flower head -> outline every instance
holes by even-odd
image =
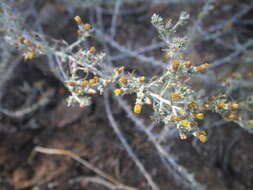
[[[80,16],[75,16],[74,19],[78,25],[83,24],[82,20]]]
[[[205,71],[208,67],[210,65],[206,63],[201,65],[196,67],[196,70],[200,72]]]
[[[183,127],[189,127],[190,125],[190,121],[186,120],[182,120],[181,124],[182,124]]]
[[[181,99],[181,96],[177,93],[172,93],[170,96],[172,101],[177,101]]]
[[[133,109],[134,113],[138,114],[141,113],[142,109],[142,105],[140,104],[135,104],[134,108]]]
[[[207,135],[206,131],[202,130],[200,131],[198,131],[196,135],[196,137],[201,141],[199,142],[205,143],[207,140]]]
[[[114,90],[114,94],[117,96],[121,96],[122,94],[122,89],[117,88],[117,89]]]

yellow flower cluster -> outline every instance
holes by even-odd
[[[87,23],[83,23],[83,22],[80,16],[75,16],[74,19],[77,24],[78,24],[79,28],[78,33],[82,32],[82,31],[86,32],[84,31],[89,31],[91,29],[91,25]]]
[[[172,70],[177,71],[179,68],[181,64],[179,60],[172,60],[171,64]],[[189,69],[190,67],[191,69],[192,63],[191,61],[186,61],[181,65],[183,65],[187,68]]]

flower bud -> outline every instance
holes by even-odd
[[[74,19],[78,25],[79,25],[83,23],[82,20],[80,16],[75,16]]]
[[[127,79],[124,77],[120,77],[119,79],[119,83],[122,85],[126,85],[127,83]]]
[[[134,113],[138,114],[141,113],[142,109],[142,105],[140,104],[136,104],[133,109]]]
[[[122,94],[122,89],[118,89],[120,88],[114,90],[114,94],[117,96],[121,96]]]

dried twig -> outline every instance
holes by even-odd
[[[38,146],[39,147],[35,147],[34,151],[46,154],[51,154],[58,155],[67,156],[78,162],[101,177],[109,182],[113,185],[120,189],[131,190],[137,190],[136,188],[125,185],[120,182],[113,177],[107,174],[98,168],[88,162],[80,157],[78,155],[66,150],[50,148],[46,148]]]
[[[55,91],[47,91],[49,92],[45,92],[39,100],[39,101],[32,105],[28,107],[27,107],[12,111],[4,108],[0,107],[0,112],[1,112],[6,115],[10,117],[17,118],[23,118],[24,116],[33,112],[40,108],[42,106],[44,106],[48,104],[49,103],[52,96],[54,92]]]
[[[127,142],[125,138],[119,128],[118,125],[115,120],[111,111],[112,110],[109,103],[108,98],[108,94],[106,93],[104,97],[105,97],[105,100],[106,112],[108,116],[108,118],[114,131],[117,135],[121,142],[131,158],[132,158],[135,163],[142,173],[146,179],[148,183],[152,188],[154,190],[159,190],[159,188],[155,183],[150,175],[146,170],[141,162],[137,157]]]
[[[117,0],[115,4],[114,11],[111,22],[111,32],[110,30],[111,34],[111,36],[113,39],[116,33],[116,31],[117,19],[119,14],[120,8],[123,2],[123,0]]]
[[[110,189],[115,190],[120,188],[115,185],[107,181],[102,178],[98,177],[91,177],[83,176],[79,176],[79,177],[72,179],[69,181],[71,185],[72,184],[80,182],[89,182],[101,185]]]
[[[110,37],[111,36],[106,35],[100,31],[100,30],[96,28],[96,33],[100,40],[105,42],[109,44],[114,48],[123,53],[127,54],[132,57],[136,57],[135,58],[140,60],[141,61],[149,63],[152,65],[157,66],[164,68],[166,67],[166,64],[161,61],[155,59],[155,58],[142,55],[138,54],[139,53],[135,51],[127,48],[123,46]]]

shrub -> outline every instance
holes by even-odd
[[[161,121],[166,125],[163,127],[176,127],[180,133],[180,137],[184,139],[191,134],[198,138],[201,142],[205,142],[207,134],[203,128],[198,125],[198,121],[204,119],[206,110],[219,113],[226,121],[234,121],[250,131],[252,131],[252,124],[251,119],[247,116],[237,114],[241,110],[249,109],[247,102],[236,102],[230,99],[225,92],[232,88],[230,83],[241,79],[240,74],[235,73],[231,75],[232,79],[223,79],[224,93],[219,89],[212,92],[213,96],[208,96],[202,93],[202,89],[196,90],[192,88],[189,82],[195,75],[200,75],[204,76],[209,64],[205,63],[197,65],[189,60],[185,60],[185,49],[189,38],[185,35],[178,34],[180,29],[187,23],[189,16],[186,12],[182,12],[177,22],[173,25],[171,20],[165,22],[159,15],[155,14],[151,17],[151,22],[156,29],[160,37],[167,45],[165,51],[168,63],[161,76],[149,79],[143,76],[138,76],[133,73],[127,73],[123,67],[110,68],[102,65],[106,54],[97,52],[96,47],[84,48],[77,48],[97,31],[88,23],[83,22],[80,16],[73,17],[78,27],[78,40],[71,44],[45,41],[43,36],[32,31],[29,36],[23,35],[15,22],[4,27],[7,33],[6,39],[10,45],[17,46],[22,53],[25,60],[33,59],[34,57],[42,55],[54,56],[58,64],[56,69],[59,76],[71,94],[68,98],[68,105],[72,105],[78,103],[80,107],[84,107],[90,104],[90,94],[103,94],[105,90],[111,87],[115,87],[114,95],[119,96],[123,96],[127,94],[136,94],[136,99],[133,108],[134,113],[139,114],[143,109],[144,104],[152,105],[154,112],[152,118],[156,121]],[[5,10],[5,16],[10,16]]]

